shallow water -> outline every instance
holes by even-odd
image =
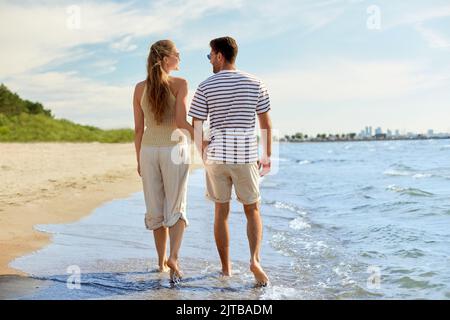
[[[98,208],[89,216],[76,223],[63,225],[38,225],[37,229],[53,234],[53,243],[34,254],[14,260],[12,266],[27,272],[40,279],[52,280],[53,285],[25,298],[38,299],[329,299],[335,299],[450,298],[450,140],[281,144],[278,160],[279,169],[276,175],[266,177],[261,183],[262,201],[261,210],[264,223],[264,237],[261,256],[263,264],[273,284],[266,288],[255,288],[252,275],[248,270],[249,251],[246,236],[246,220],[239,203],[233,200],[230,218],[231,253],[235,275],[230,279],[221,279],[218,275],[220,268],[213,235],[213,204],[204,198],[204,171],[198,170],[190,175],[188,194],[188,215],[191,224],[186,231],[181,252],[181,262],[185,275],[185,280],[175,287],[170,285],[166,275],[155,272],[156,262],[152,235],[144,228],[143,215],[145,208],[142,192],[136,193],[128,198],[111,201]],[[81,270],[81,289],[71,289],[66,286],[70,275],[69,265]]]

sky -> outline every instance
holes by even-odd
[[[237,68],[255,75],[266,83],[271,99],[271,113],[273,126],[281,135],[302,132],[307,134],[360,132],[365,126],[409,132],[425,133],[429,128],[437,132],[450,132],[450,1],[396,0],[377,1],[351,0],[238,0],[216,1],[209,0],[161,1],[0,1],[0,82],[25,99],[42,102],[56,117],[105,128],[134,128],[132,98],[135,84],[146,78],[146,61],[150,45],[160,39],[172,39],[181,53],[180,70],[171,75],[188,79],[190,99],[198,85],[213,73],[207,57],[210,39],[227,35],[235,38],[239,46]]]

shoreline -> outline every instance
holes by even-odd
[[[0,252],[0,277],[29,277],[29,275],[8,265],[17,258],[41,249],[51,242],[51,235],[35,230],[34,226],[38,224],[58,224],[75,222],[92,213],[94,209],[106,202],[127,197],[131,194],[142,190],[142,182],[136,170],[134,143],[105,144],[101,143],[31,143],[0,143],[0,176],[3,182],[0,186]],[[191,164],[191,171],[201,166]]]

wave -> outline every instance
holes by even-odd
[[[391,167],[397,169],[407,171],[417,171],[411,167],[406,165],[402,163],[395,163],[391,165]]]
[[[430,289],[436,287],[440,285],[430,283],[430,281],[424,280],[417,280],[412,278],[408,276],[404,276],[399,279],[393,282],[397,284],[398,284],[400,288],[413,289]]]
[[[296,289],[283,286],[274,286],[266,289],[263,294],[260,298],[262,300],[277,300],[296,299],[301,299],[301,293],[297,290]]]
[[[436,176],[430,173],[417,173],[405,171],[395,170],[385,170],[387,171],[383,172],[384,175],[393,176],[410,176],[414,178],[415,179],[430,178]]]
[[[384,175],[396,177],[395,176],[405,177],[409,176],[415,179],[434,178],[439,178],[450,179],[450,174],[446,174],[449,172],[449,168],[436,168],[425,171],[423,170],[416,170],[408,166],[400,164],[394,164],[391,168],[383,172]]]
[[[350,160],[344,159],[321,159],[313,160],[301,159],[297,159],[296,162],[297,163],[301,165],[309,164],[322,163],[340,163],[347,162]]]
[[[384,175],[393,176],[409,176],[413,174],[412,172],[408,171],[397,170],[393,169],[390,169],[383,172]]]
[[[424,178],[429,178],[434,176],[433,174],[429,173],[419,173],[414,175],[413,174],[413,178],[417,179]]]
[[[395,252],[394,251],[394,255],[400,256],[404,258],[418,258],[424,256],[425,256],[426,253],[423,251],[419,249],[415,248],[407,250],[408,249],[402,249]]]
[[[416,188],[406,188],[394,185],[389,185],[386,189],[390,191],[397,192],[397,193],[409,195],[414,196],[427,196],[429,197],[434,195],[433,193],[429,192]]]
[[[434,175],[434,174],[426,172],[422,172],[418,173],[410,171],[394,170],[390,169],[383,172],[384,175],[391,176],[409,176],[415,179],[419,179],[435,177],[446,177],[444,176]]]
[[[281,209],[282,209],[297,213],[303,216],[304,216],[308,213],[306,211],[293,204],[280,201],[264,201],[264,204],[270,205],[276,208]]]
[[[303,219],[299,217],[295,219],[291,221],[290,220],[289,227],[295,230],[299,230],[310,229],[311,227],[311,225],[309,224]]]

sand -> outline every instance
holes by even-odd
[[[16,258],[39,249],[49,243],[50,236],[32,229],[35,224],[49,224],[74,222],[87,215],[104,202],[127,197],[132,193],[142,190],[141,179],[137,172],[134,143],[107,144],[99,143],[0,143],[0,275],[24,275],[19,271],[11,268],[7,265]]]

